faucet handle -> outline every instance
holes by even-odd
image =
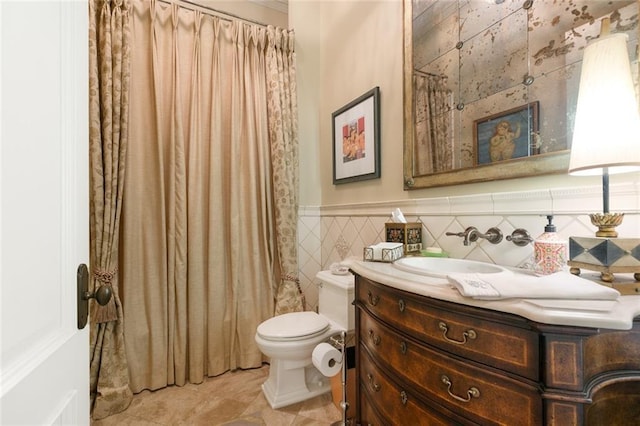
[[[497,244],[501,242],[503,237],[503,235],[500,229],[496,227],[492,227],[485,233],[485,237],[490,243],[495,244]]]
[[[459,233],[451,232],[446,232],[445,235],[448,236],[452,236],[463,237],[465,236],[465,232],[457,232]]]
[[[477,228],[473,226],[470,226],[465,229],[464,233],[465,239],[464,245],[468,245],[470,241],[471,242],[475,242],[480,238],[480,234]]]
[[[450,232],[446,232],[445,235],[450,236],[457,236],[463,238],[463,245],[468,246],[470,242],[475,242],[478,238],[478,232],[476,227],[470,226],[465,229],[465,231],[457,233]]]
[[[506,237],[507,241],[511,241],[516,245],[522,247],[527,245],[533,241],[533,239],[530,235],[527,230],[520,228],[513,230],[512,234]]]

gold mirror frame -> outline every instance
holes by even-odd
[[[469,183],[490,181],[553,174],[566,173],[568,169],[570,150],[565,150],[501,162],[497,164],[489,164],[418,176],[414,176],[414,129],[413,92],[412,75],[413,71],[412,8],[412,0],[404,0],[403,4],[404,32],[403,66],[404,118],[404,189],[409,190]]]

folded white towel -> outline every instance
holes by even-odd
[[[615,300],[621,295],[617,290],[574,275],[567,272],[560,272],[543,276],[538,276],[522,273],[506,272],[491,274],[463,273],[453,273],[448,275],[448,279],[459,292],[464,296],[480,299],[492,300],[514,298],[545,299],[570,299],[593,300]]]

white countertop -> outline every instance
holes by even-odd
[[[348,259],[342,262],[358,274],[377,282],[405,291],[446,301],[519,315],[536,322],[550,324],[626,330],[631,328],[634,317],[640,315],[640,295],[621,296],[616,300],[531,299],[479,300],[461,295],[459,291],[452,286],[447,279],[420,275],[400,270],[389,263],[375,262],[367,262],[355,259]],[[599,273],[583,271],[580,276],[598,282]],[[633,282],[633,277],[616,274],[616,282]]]

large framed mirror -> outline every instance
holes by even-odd
[[[599,35],[601,18],[610,17],[612,32],[627,32],[630,56],[637,81],[638,3],[633,0],[404,0],[404,188],[413,189],[567,172],[583,50],[589,41]]]

